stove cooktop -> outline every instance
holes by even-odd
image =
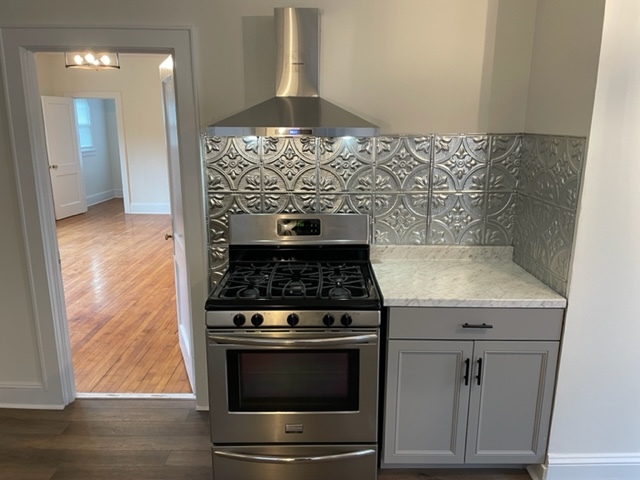
[[[369,223],[367,215],[353,214],[259,214],[255,215],[229,215],[230,244],[229,249],[229,266],[223,277],[209,296],[205,306],[207,311],[240,310],[244,309],[275,310],[357,309],[364,310],[381,310],[381,298],[369,260]]]
[[[206,309],[210,310],[259,306],[263,308],[297,308],[308,309],[349,304],[349,308],[372,309],[380,308],[380,300],[368,262],[343,262],[285,261],[281,262],[261,261],[232,263],[219,285],[213,290],[207,301]]]

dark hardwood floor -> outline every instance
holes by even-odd
[[[0,480],[213,480],[209,442],[208,413],[195,411],[195,403],[190,400],[157,399],[151,400],[105,399],[79,399],[61,411],[0,409]],[[379,480],[530,480],[528,474],[522,470],[380,470]]]

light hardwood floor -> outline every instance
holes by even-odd
[[[80,399],[61,411],[24,410],[0,409],[0,480],[212,480],[212,473],[207,412],[195,412],[195,402],[187,400],[108,400]],[[380,470],[378,480],[531,480],[524,470],[413,470]]]
[[[164,234],[171,231],[170,215],[125,215],[121,199],[115,199],[90,207],[87,213],[57,221],[57,231],[77,392],[87,393],[187,393],[191,391],[178,343],[177,332],[172,242],[164,240]]]

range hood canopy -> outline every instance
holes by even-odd
[[[315,8],[287,8],[274,8],[274,15],[276,35],[276,96],[266,101],[217,122],[207,127],[207,135],[214,136],[351,136],[359,137],[379,135],[379,127],[319,97],[318,81],[319,75],[319,10]]]

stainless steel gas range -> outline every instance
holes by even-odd
[[[377,415],[381,298],[369,261],[369,224],[367,215],[338,214],[324,215],[262,215],[231,215],[230,220],[230,258],[228,270],[206,302],[207,347],[211,434],[214,475],[215,480],[328,480],[376,479],[377,468]]]

